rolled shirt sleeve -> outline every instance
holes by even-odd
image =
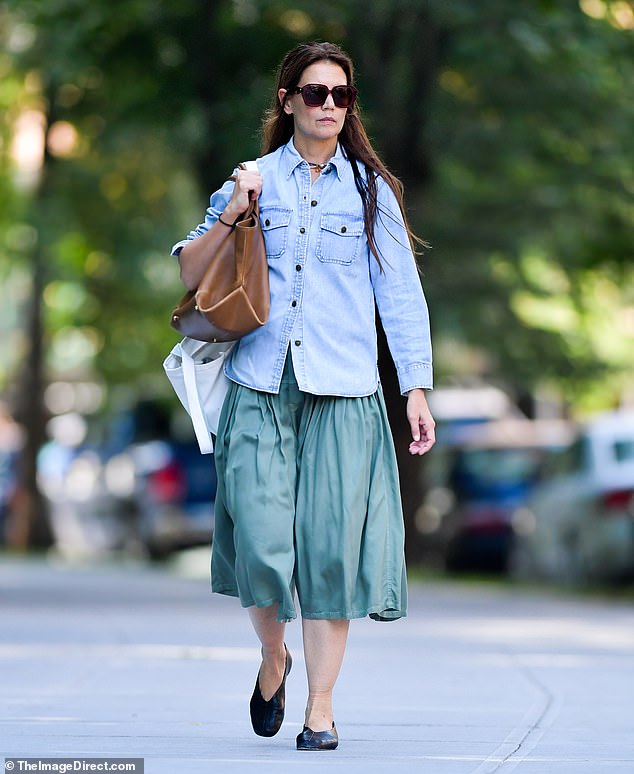
[[[171,256],[178,257],[182,249],[191,241],[202,235],[214,225],[226,207],[231,196],[234,184],[232,180],[227,180],[221,189],[212,194],[210,198],[210,203],[205,213],[204,221],[190,231],[186,238],[175,243],[171,249]]]

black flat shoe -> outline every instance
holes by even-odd
[[[333,750],[337,748],[338,744],[338,736],[334,721],[331,730],[316,732],[304,725],[303,731],[297,736],[296,742],[298,750]]]
[[[285,683],[292,666],[292,660],[291,655],[285,645],[286,655],[285,670],[282,682],[276,693],[267,702],[263,699],[259,685],[259,672],[250,702],[250,716],[254,732],[258,735],[265,737],[271,737],[278,733],[284,719],[285,701]]]

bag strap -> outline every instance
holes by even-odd
[[[191,355],[181,345],[181,352],[184,381],[189,411],[197,440],[202,454],[208,454],[213,452],[213,443],[211,434],[208,428],[198,392],[194,365],[194,361]]]

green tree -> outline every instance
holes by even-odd
[[[3,131],[19,143],[30,142],[30,179],[20,188],[24,171],[8,143],[2,147],[2,179],[16,219],[1,231],[2,249],[8,264],[29,277],[28,295],[21,300],[24,322],[18,342],[22,365],[13,383],[13,404],[27,435],[21,467],[22,497],[14,543],[45,546],[51,539],[36,479],[36,455],[45,437],[46,410],[42,400],[46,382],[57,379],[67,382],[96,379],[111,388],[119,385],[127,391],[156,391],[155,364],[160,363],[171,338],[165,322],[178,289],[177,270],[166,271],[164,255],[191,187],[177,151],[178,133],[172,130],[182,96],[177,88],[180,53],[173,40],[180,25],[183,38],[192,10],[184,3],[163,4],[163,13],[148,15],[149,3],[120,3],[116,15],[111,4],[101,3],[86,9],[84,4],[70,0],[51,3],[9,3],[1,18],[1,32],[12,58],[4,57],[14,83],[12,108],[3,117]],[[43,148],[37,159],[37,143]]]
[[[217,187],[237,161],[257,154],[259,118],[270,99],[275,67],[283,52],[300,40],[323,38],[342,43],[357,63],[362,105],[372,136],[392,169],[405,180],[412,223],[434,246],[420,260],[432,312],[438,380],[477,378],[497,381],[519,397],[550,383],[581,407],[615,404],[631,385],[630,366],[634,311],[631,255],[633,74],[632,4],[623,0],[532,0],[519,4],[504,0],[375,0],[325,0],[317,6],[307,0],[135,0],[131,2],[6,0],[0,20],[3,39],[1,104],[9,106],[2,118],[0,197],[10,205],[0,215],[0,246],[12,269],[33,277],[32,310],[42,309],[43,332],[31,331],[30,387],[24,377],[17,391],[32,408],[43,389],[36,365],[46,355],[46,378],[99,378],[115,397],[119,390],[161,391],[160,362],[172,339],[164,321],[179,291],[175,267],[166,257],[168,246],[199,218],[209,192]],[[49,144],[37,187],[18,193],[7,161],[11,137],[27,109],[41,114]],[[419,500],[419,463],[403,453],[400,458],[407,516],[410,522]],[[389,367],[382,367],[398,448],[404,450],[407,431]],[[31,428],[32,451],[43,437]]]

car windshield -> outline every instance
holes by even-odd
[[[483,483],[522,482],[532,478],[536,473],[540,460],[539,454],[534,449],[484,449],[482,450],[465,450],[461,453],[457,468],[462,475],[477,479]]]

